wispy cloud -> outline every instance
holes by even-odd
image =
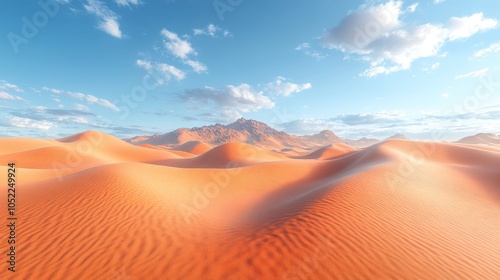
[[[98,19],[98,28],[107,33],[117,38],[122,38],[122,33],[119,26],[118,17],[115,12],[109,9],[104,2],[97,0],[87,0],[87,4],[84,4],[84,7],[88,13],[95,15]],[[135,2],[133,1],[122,1],[125,2]]]
[[[138,0],[116,0],[114,1],[118,4],[117,5],[121,6],[125,6],[136,5],[136,6],[142,4],[142,1]]]
[[[170,31],[166,29],[161,30],[161,34],[164,38],[164,46],[167,51],[176,57],[181,59],[184,64],[190,66],[195,72],[200,73],[207,71],[207,67],[202,63],[198,61],[191,59],[190,56],[196,56],[197,53],[188,41],[187,39],[183,39],[178,36],[175,32]]]
[[[227,37],[231,37],[232,35],[229,30],[225,30],[213,24],[210,24],[203,28],[198,28],[193,30],[193,34],[197,36],[202,35],[206,35],[212,37],[220,37],[218,36]]]
[[[207,67],[202,63],[198,61],[194,60],[189,57],[191,55],[197,55],[196,51],[193,48],[190,43],[186,39],[182,39],[174,32],[170,31],[166,29],[162,29],[161,33],[165,40],[164,45],[166,50],[176,57],[180,58],[183,63],[191,67],[194,71],[198,73],[202,73],[207,71]]]
[[[276,78],[276,80],[266,85],[266,91],[270,92],[272,94],[284,96],[290,96],[291,94],[298,93],[311,88],[312,87],[311,83],[298,84],[292,83],[287,81],[286,78],[280,76]]]
[[[499,104],[482,108],[473,113],[455,112],[424,112],[409,114],[398,111],[387,111],[368,113],[347,114],[334,116],[330,118],[301,118],[284,122],[276,125],[281,129],[288,133],[303,135],[317,133],[323,130],[329,129],[333,131],[341,137],[351,139],[357,139],[364,137],[383,139],[397,133],[402,133],[411,138],[433,140],[448,140],[457,139],[464,136],[476,134],[478,130],[484,132],[488,131],[493,132],[498,131],[498,127],[491,121],[496,120],[500,117],[500,106]],[[434,139],[436,131],[442,132],[439,139]]]
[[[197,73],[202,73],[207,71],[207,66],[198,61],[193,60],[189,59],[188,59],[184,61],[184,63],[192,67],[193,71],[194,71]]]
[[[19,92],[24,92],[24,90],[18,86],[7,82],[8,81],[2,80],[0,80],[0,89],[3,90],[11,90],[21,93]]]
[[[488,74],[489,68],[485,68],[480,70],[479,70],[464,74],[459,75],[454,78],[456,79],[471,78],[475,78],[482,77]]]
[[[237,118],[241,117],[241,113],[258,111],[267,108],[272,108],[276,105],[261,91],[257,91],[247,84],[241,84],[237,86],[231,85],[221,88],[216,88],[208,87],[186,90],[178,95],[179,100],[197,111],[205,112],[202,116],[211,121],[233,121]],[[218,112],[216,115],[212,112]]]
[[[327,55],[320,52],[316,50],[313,50],[310,43],[301,43],[294,49],[297,51],[299,51],[305,54],[306,55],[311,57],[317,60],[320,60],[327,57]]]
[[[474,53],[473,57],[481,57],[486,55],[490,53],[493,53],[500,52],[500,41],[495,43],[494,43],[489,46]]]
[[[356,55],[370,63],[370,67],[360,75],[370,77],[409,69],[415,60],[422,58],[438,56],[443,45],[450,42],[468,38],[477,33],[495,28],[498,24],[497,20],[484,17],[483,13],[477,13],[470,16],[460,17],[452,17],[445,25],[428,23],[419,25],[405,24],[401,22],[402,16],[408,11],[403,8],[403,2],[391,0],[383,4],[375,5],[369,5],[365,4],[349,14],[341,21],[339,25],[327,31],[323,36],[322,40],[329,48],[338,50],[347,54]]]
[[[162,84],[169,80],[173,77],[177,80],[183,80],[187,75],[181,70],[171,65],[165,63],[161,63],[144,60],[138,60],[136,62],[137,66],[144,69],[150,74],[156,75],[162,77],[156,81],[160,84]]]
[[[415,12],[417,9],[419,5],[419,3],[415,3],[413,4],[409,6],[408,5],[407,11],[411,13]]]
[[[54,127],[54,123],[47,121],[38,121],[27,118],[19,117],[11,117],[8,121],[8,125],[9,123],[12,127],[23,128],[30,128],[44,130],[49,130],[50,128]]]
[[[3,101],[23,101],[23,99],[17,96],[14,96],[6,92],[1,92],[0,90],[0,100]]]
[[[67,97],[79,100],[85,101],[89,104],[93,105],[93,104],[97,105],[114,110],[115,111],[119,111],[118,107],[117,107],[112,103],[109,101],[105,99],[94,96],[95,95],[86,94],[78,92],[74,92],[63,90],[45,87],[43,87],[42,90],[45,91],[60,95],[63,95]]]
[[[161,32],[162,36],[165,38],[164,45],[167,50],[173,55],[182,59],[186,59],[190,54],[195,55],[197,54],[188,41],[180,38],[177,34],[166,29],[163,29]]]

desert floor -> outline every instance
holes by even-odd
[[[392,140],[360,150],[344,145],[334,145],[307,152],[299,149],[278,153],[241,143],[230,143],[215,147],[202,143],[191,142],[174,149],[152,146],[135,146],[103,133],[92,131],[57,140],[27,139],[0,139],[1,220],[7,225],[7,163],[16,162],[17,214],[17,273],[8,272],[6,258],[8,247],[6,236],[1,242],[2,260],[0,279],[500,279],[500,147]],[[1,236],[7,235],[4,225]]]

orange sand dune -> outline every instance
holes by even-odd
[[[147,148],[159,150],[164,150],[166,149],[162,147],[149,144],[142,144],[137,146]]]
[[[155,164],[175,167],[194,168],[231,168],[257,164],[265,162],[285,160],[287,159],[285,156],[254,146],[242,143],[234,142],[220,145],[196,157],[187,159],[171,159],[152,161],[148,163]]]
[[[182,151],[197,155],[199,155],[208,151],[213,147],[201,141],[189,141],[170,150]]]
[[[15,160],[17,165],[18,213],[16,274],[9,272],[6,265],[7,241],[0,245],[3,258],[0,279],[499,279],[500,263],[500,153],[461,145],[397,140],[387,141],[362,150],[350,151],[339,157],[329,157],[339,151],[335,146],[314,152],[306,159],[293,159],[259,148],[239,143],[221,145],[193,158],[183,158],[168,151],[132,146],[108,135],[90,132],[54,141],[26,140],[18,142],[7,139],[0,140],[13,146],[11,151],[3,147],[1,173],[6,174],[8,160]],[[92,139],[91,153],[81,157],[80,163],[70,167],[70,172],[61,173],[52,163],[60,161],[65,152],[74,154]],[[0,201],[7,201],[6,185],[1,182]],[[0,211],[0,219],[6,221],[7,210]],[[239,168],[227,168],[228,163],[237,163]]]
[[[356,149],[346,144],[338,143],[340,144],[331,144],[320,148],[306,155],[296,157],[296,158],[307,159],[314,159],[323,160],[332,159],[341,156],[345,155],[351,152],[356,151]]]
[[[58,142],[55,140],[35,139],[23,138],[2,138],[0,141],[0,155],[14,153],[46,147],[55,145]]]

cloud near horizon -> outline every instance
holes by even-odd
[[[70,98],[85,101],[89,104],[91,105],[95,104],[115,111],[120,111],[118,107],[108,100],[94,96],[95,95],[86,94],[78,92],[74,92],[57,89],[45,87],[42,88],[43,92],[44,91],[53,93],[59,95],[63,95]]]
[[[261,91],[257,91],[247,84],[241,84],[237,86],[229,85],[219,89],[208,87],[186,90],[178,95],[179,100],[194,109],[206,112],[200,116],[209,117],[206,119],[226,122],[242,117],[241,113],[254,112],[263,109],[269,109],[274,107],[275,103]],[[220,112],[218,115],[212,112]]]
[[[438,56],[442,47],[448,43],[468,38],[477,33],[498,27],[498,20],[484,17],[483,13],[476,13],[469,16],[450,18],[446,24],[427,23],[418,25],[403,23],[402,19],[406,12],[411,12],[415,7],[408,10],[403,9],[403,1],[395,1],[391,0],[383,4],[373,5],[363,4],[356,10],[351,12],[335,27],[325,32],[321,40],[326,47],[340,51],[346,54],[358,56],[369,63],[370,67],[359,75],[367,77],[374,77],[381,74],[386,74],[409,69],[414,61],[421,58],[434,57]]]

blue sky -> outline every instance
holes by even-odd
[[[383,138],[399,132],[416,139],[454,139],[481,132],[500,133],[500,12],[495,1],[319,1],[254,0],[177,1],[127,0],[101,1],[52,0],[28,1],[5,0],[0,3],[1,26],[0,57],[0,137],[45,137],[56,138],[95,128],[120,137],[164,133],[178,128],[232,122],[241,117],[258,120],[291,134],[311,134],[328,128],[344,138],[376,137]]]

